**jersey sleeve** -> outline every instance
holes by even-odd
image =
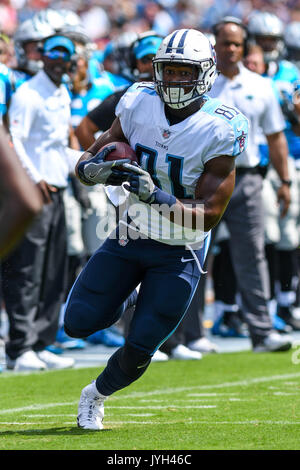
[[[204,163],[216,157],[223,155],[236,157],[242,153],[247,147],[248,142],[249,120],[240,112],[234,108],[229,108],[221,104],[220,106],[216,107],[214,111],[215,119],[212,128],[210,139],[210,145],[206,150],[206,154],[204,159]]]
[[[130,135],[133,130],[132,126],[134,125],[133,123],[132,116],[135,110],[140,106],[143,99],[144,93],[147,92],[147,89],[138,83],[136,83],[130,87],[122,97],[119,102],[116,108],[116,116],[119,118],[123,132],[126,138],[130,141]],[[149,90],[150,93],[150,87]]]

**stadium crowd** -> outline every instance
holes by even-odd
[[[121,97],[135,81],[152,81],[152,61],[163,38],[175,30],[189,28],[202,31],[216,48],[219,72],[213,95],[242,110],[252,125],[252,150],[256,157],[237,166],[238,210],[233,202],[227,217],[214,229],[206,267],[212,280],[215,312],[210,334],[225,337],[250,337],[254,351],[287,350],[292,343],[288,335],[300,329],[299,267],[300,177],[300,100],[300,2],[296,0],[285,1],[259,0],[119,0],[112,2],[105,0],[78,1],[8,0],[0,2],[0,114],[2,126],[22,164],[43,198],[43,208],[14,250],[1,260],[1,304],[8,318],[9,329],[4,339],[7,368],[13,370],[37,370],[73,367],[74,361],[61,352],[100,343],[110,347],[123,347],[138,293],[133,292],[118,323],[82,339],[71,338],[64,330],[64,307],[73,284],[83,267],[115,226],[119,212],[103,185],[83,186],[72,171],[81,154],[113,123],[115,108]],[[154,355],[155,360],[180,359],[201,359],[203,353],[216,352],[218,347],[206,337],[203,321],[206,285],[203,276],[186,316],[173,334]],[[265,90],[264,98],[248,85],[254,80],[249,71],[256,74],[260,90]],[[239,222],[252,203],[256,210],[249,210],[248,225]],[[262,344],[258,340],[261,330],[269,340]],[[238,65],[240,72],[237,77],[230,72]],[[242,45],[238,41],[242,30]]]

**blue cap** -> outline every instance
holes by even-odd
[[[145,56],[150,54],[155,55],[156,55],[158,49],[162,41],[162,38],[154,36],[150,36],[144,38],[137,42],[137,45],[134,47],[133,52],[136,58],[136,59],[140,59]]]
[[[47,39],[44,44],[43,50],[44,52],[48,52],[58,47],[62,47],[66,49],[69,53],[72,56],[75,52],[75,46],[71,39],[67,38],[68,37],[57,35],[59,36],[54,36]]]

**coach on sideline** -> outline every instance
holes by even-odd
[[[42,52],[44,69],[19,87],[13,96],[9,112],[11,137],[17,154],[25,168],[39,190],[44,202],[42,210],[18,247],[3,263],[2,269],[3,281],[3,294],[9,321],[9,338],[5,346],[7,368],[17,370],[34,370],[72,367],[74,363],[72,358],[60,357],[44,349],[53,343],[56,335],[59,311],[65,295],[66,253],[66,234],[63,195],[69,173],[74,170],[79,152],[68,148],[70,128],[70,99],[67,89],[61,84],[63,75],[68,72],[75,49],[72,40],[62,36],[53,36],[45,41]]]
[[[258,170],[259,154],[256,136],[260,126],[267,138],[272,163],[282,183],[278,191],[277,198],[281,205],[282,216],[286,215],[290,202],[289,179],[287,162],[288,148],[284,133],[285,123],[279,105],[268,80],[246,69],[241,63],[247,38],[247,29],[238,18],[226,17],[213,28],[216,41],[217,66],[220,74],[208,96],[221,99],[228,107],[227,115],[230,119],[231,107],[237,107],[250,121],[249,142],[247,149],[239,155],[236,161],[236,186],[223,218],[230,233],[230,249],[234,268],[242,301],[242,310],[248,326],[254,352],[288,350],[291,346],[291,338],[273,331],[267,305],[269,297],[269,280],[264,248],[264,234],[262,192],[262,177]]]

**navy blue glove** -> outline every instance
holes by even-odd
[[[122,166],[127,171],[123,171],[123,177],[125,178],[127,174],[127,180],[129,184],[124,185],[124,188],[133,193],[136,194],[141,201],[148,204],[153,204],[153,203],[161,205],[165,204],[171,207],[176,204],[176,200],[175,196],[171,195],[160,189],[155,185],[151,177],[151,175],[136,164],[131,164],[127,163]]]
[[[129,163],[131,159],[123,159],[119,160],[105,161],[106,156],[111,152],[116,149],[116,145],[112,145],[107,147],[88,160],[83,161],[79,163],[77,168],[79,177],[82,182],[87,185],[92,185],[99,184],[119,186],[128,179],[124,175],[123,177],[122,172],[113,172],[113,169],[119,167],[125,163]]]

